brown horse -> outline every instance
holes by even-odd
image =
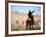
[[[26,30],[30,30],[33,29],[34,21],[34,16],[32,14],[34,11],[31,12],[30,10],[28,14],[28,19],[26,21]]]

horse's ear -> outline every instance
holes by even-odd
[[[28,12],[31,13],[31,11]]]
[[[30,12],[29,10],[29,14],[32,14],[31,10]]]
[[[33,14],[35,10],[33,10],[32,12]]]

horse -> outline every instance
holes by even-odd
[[[35,11],[30,12],[32,11],[29,11],[27,20],[26,21],[26,30],[30,30],[33,29],[34,21],[34,16],[32,15],[34,12]]]

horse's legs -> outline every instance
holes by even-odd
[[[32,30],[33,29],[33,25],[29,25],[29,30]]]
[[[28,23],[26,23],[26,30],[28,30]]]
[[[33,25],[31,26],[32,28],[33,30]]]

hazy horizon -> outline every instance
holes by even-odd
[[[35,6],[17,6],[11,5],[11,12],[14,13],[12,12],[17,12],[23,14],[28,14],[29,10],[32,12],[34,10],[35,10],[33,14],[36,15],[41,15],[41,7]]]

